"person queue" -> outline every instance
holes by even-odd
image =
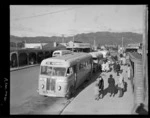
[[[115,73],[117,73],[117,77],[118,76],[115,82],[115,79],[114,79],[112,74],[111,73],[108,79],[108,86],[105,90],[104,87],[104,76],[106,75],[100,74],[98,77],[96,81],[96,84],[94,90],[95,90],[94,94],[95,92],[95,100],[97,100],[101,99],[108,93],[110,93],[110,97],[112,96],[114,97],[119,91],[119,96],[117,97],[122,97],[127,90],[127,82],[124,81],[123,72],[123,70],[121,70],[121,65],[122,65],[126,66],[127,64],[127,68],[128,70],[127,71],[128,79],[130,79],[130,67],[126,62],[126,57],[125,59],[124,55],[121,55],[119,59],[117,56],[111,57],[110,55],[110,57],[103,60],[102,67],[102,72],[106,72],[107,73],[113,71]]]

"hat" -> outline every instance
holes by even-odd
[[[111,75],[110,73],[110,77],[113,77],[112,73]]]

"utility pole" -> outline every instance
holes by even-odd
[[[123,47],[123,36],[122,38],[122,49]]]
[[[64,34],[62,34],[62,43],[64,43]]]
[[[25,39],[24,48],[26,48],[26,41]]]
[[[95,35],[94,37],[94,47],[93,45],[94,49],[95,51],[96,49],[95,39]]]
[[[74,49],[74,35],[73,38],[73,43],[72,52]]]

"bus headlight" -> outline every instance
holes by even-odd
[[[61,86],[58,86],[58,90],[60,91],[61,90]]]

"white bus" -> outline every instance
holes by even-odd
[[[39,83],[38,92],[40,95],[58,97],[65,97],[70,98],[78,87],[87,79],[89,79],[91,78],[92,70],[92,57],[90,54],[86,53],[74,53],[70,54],[62,56],[49,58],[42,61],[40,66]]]
[[[98,52],[102,54],[103,54],[103,58],[106,58],[109,53],[109,51],[105,50],[99,50]]]
[[[102,63],[103,55],[101,53],[97,52],[92,52],[88,53],[91,54],[93,61],[93,72],[97,72],[99,70]]]
[[[57,50],[55,51],[54,51],[52,55],[53,57],[66,55],[67,54],[72,54],[73,52],[69,50]]]

